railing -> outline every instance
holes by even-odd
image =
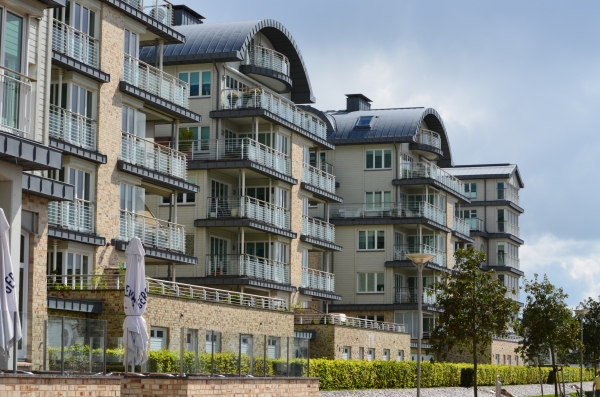
[[[222,90],[221,97],[222,109],[229,109],[262,108],[315,135],[323,139],[327,139],[327,128],[324,122],[315,116],[302,110],[296,106],[290,101],[273,92],[268,91],[263,88],[250,88],[241,90],[229,89]]]
[[[122,210],[121,209],[120,217],[119,239],[129,241],[132,237],[136,236],[140,238],[143,244],[153,246],[162,249],[185,252],[185,228],[181,225]]]
[[[436,255],[430,261],[440,266],[446,267],[446,252],[430,246],[423,244],[403,244],[401,245],[394,245],[394,260],[408,260],[407,254],[420,253],[431,254]]]
[[[335,243],[335,227],[334,225],[324,221],[304,215],[303,214],[302,233],[303,235],[308,236],[315,238],[333,243]]]
[[[130,163],[137,164],[146,168],[170,175],[177,178],[186,179],[187,173],[187,163],[185,154],[165,146],[136,136],[126,132],[122,132],[121,159]]]
[[[343,314],[336,314],[295,314],[294,319],[294,323],[299,325],[308,324],[329,324],[346,326],[360,328],[396,332],[405,332],[405,326],[401,324],[390,323],[350,317]]]
[[[302,287],[307,288],[327,291],[334,292],[335,288],[335,274],[314,269],[306,268],[302,268]]]
[[[265,68],[279,72],[289,77],[290,69],[290,64],[288,58],[284,55],[278,52],[268,48],[256,45],[249,45],[246,51],[244,59],[242,62],[243,65],[251,65]]]
[[[282,311],[288,310],[288,304],[284,299],[261,296],[250,294],[204,287],[155,279],[146,277],[147,291],[151,294],[198,300],[242,306]],[[85,275],[47,275],[47,290],[124,290],[125,274],[87,274]]]
[[[504,221],[498,221],[497,224],[497,232],[500,233],[508,233],[513,235],[519,237],[520,233],[520,228],[516,225],[510,222]]]
[[[284,229],[290,229],[290,211],[283,207],[250,197],[244,196],[230,196],[226,197],[207,197],[207,218],[215,219],[216,218],[248,218],[263,222]]]
[[[24,137],[29,134],[29,125],[31,116],[32,104],[32,83],[29,78],[21,74],[0,66],[0,103],[1,107],[0,118],[0,131],[9,133]]]
[[[420,129],[417,133],[416,138],[415,136],[415,141],[419,143],[435,147],[441,150],[441,142],[440,135],[433,131],[425,129]]]
[[[434,164],[423,162],[402,162],[401,169],[401,179],[432,178],[439,182],[445,186],[462,195],[464,195],[464,182],[453,176],[446,171]]]
[[[519,258],[505,253],[503,252],[497,252],[497,265],[500,266],[507,266],[512,267],[518,269],[520,268],[520,262]]]
[[[79,114],[66,110],[54,105],[50,105],[49,130],[50,135],[56,137],[80,147],[92,150],[96,150],[96,134],[97,128],[96,121]]]
[[[503,336],[493,335],[493,340],[505,341],[519,343],[523,340],[523,339],[524,338],[517,335],[511,334]]]
[[[454,217],[453,228],[453,230],[458,231],[456,232],[460,233],[465,236],[469,236],[470,234],[471,226],[469,222],[468,222],[464,219],[458,217]]]
[[[139,10],[167,26],[172,26],[173,14],[173,8],[172,4],[164,0],[124,0],[128,5]]]
[[[57,202],[51,201],[48,205],[48,222],[63,228],[67,228],[71,230],[90,233],[94,233],[94,204],[80,199],[76,199],[72,202]]]
[[[504,184],[505,188],[497,188],[497,199],[500,200],[507,200],[519,205],[519,198],[518,189],[515,187],[506,183]]]
[[[466,219],[462,219],[467,222],[471,231],[478,231],[485,232],[484,221],[478,218],[464,218]]]
[[[424,217],[445,226],[446,224],[446,212],[442,209],[426,202],[414,202],[398,205],[391,203],[376,204],[372,203],[344,204],[329,204],[329,214],[330,218],[371,218],[394,217],[402,218],[407,217]]]
[[[189,105],[189,84],[163,71],[149,65],[127,54],[124,54],[124,70],[123,81],[133,85],[138,88],[167,100],[187,109]]]
[[[234,138],[230,139],[186,141],[179,141],[179,150],[187,154],[188,160],[202,160],[209,161],[224,160],[247,159],[273,169],[287,175],[291,175],[291,164],[289,156],[285,154],[249,138]]]
[[[394,303],[418,303],[418,288],[395,288]],[[430,288],[423,288],[422,303],[427,304],[436,304],[436,295],[434,290]]]
[[[272,281],[286,284],[290,284],[290,265],[282,262],[256,256],[246,254],[232,255],[206,255],[206,276],[242,276]]]
[[[99,51],[99,41],[93,37],[78,30],[54,18],[53,25],[52,46],[53,50],[57,51],[97,69],[99,68],[99,61],[98,57]]]
[[[310,165],[306,163],[303,163],[303,168],[302,181],[316,187],[329,192],[335,194],[335,176]]]

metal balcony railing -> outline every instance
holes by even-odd
[[[415,137],[415,141],[418,143],[427,145],[432,146],[436,148],[441,149],[441,142],[440,135],[433,131],[425,129],[420,129]]]
[[[330,292],[334,292],[335,288],[335,274],[314,269],[306,268],[302,268],[302,287],[307,288],[321,290]]]
[[[286,56],[274,50],[257,45],[249,45],[247,48],[244,59],[242,62],[243,65],[249,65],[256,66],[276,71],[289,77],[290,69],[290,62]]]
[[[340,313],[332,313],[330,314],[295,314],[294,319],[294,323],[300,325],[306,324],[311,325],[323,324],[324,325],[328,324],[353,327],[360,328],[378,330],[396,332],[405,332],[405,326],[401,324],[382,322],[371,320],[349,317]]]
[[[453,230],[458,231],[456,232],[460,233],[465,236],[469,236],[470,234],[471,226],[469,222],[468,222],[464,219],[458,217],[454,217],[453,228]]]
[[[478,218],[467,218],[462,220],[466,221],[468,223],[471,231],[478,231],[485,232],[484,221]]]
[[[203,160],[207,161],[226,160],[247,159],[287,175],[291,175],[291,164],[289,156],[285,154],[249,138],[236,138],[232,139],[205,140],[187,141],[179,141],[179,150],[185,153],[189,160]]]
[[[173,8],[172,4],[164,0],[123,0],[130,6],[139,10],[167,26],[172,26],[173,16]]]
[[[404,288],[395,288],[394,303],[418,303],[418,288]],[[423,288],[422,303],[427,304],[436,304],[436,295],[434,290],[430,288]]]
[[[318,168],[314,167],[307,163],[303,163],[303,168],[302,181],[316,187],[329,192],[335,194],[335,176],[324,171]]]
[[[402,218],[407,217],[424,217],[445,226],[446,224],[446,212],[442,209],[431,204],[423,202],[414,202],[397,205],[394,203],[369,203],[347,204],[329,204],[329,211],[330,218],[371,218],[394,217]]]
[[[148,92],[187,109],[189,108],[189,84],[142,61],[127,54],[124,54],[124,70],[123,81],[124,81],[140,89]]]
[[[121,160],[134,164],[181,179],[186,179],[187,175],[187,163],[185,154],[165,146],[136,136],[126,132],[122,132]]]
[[[71,230],[89,233],[94,233],[94,217],[95,213],[94,208],[94,204],[80,199],[76,199],[71,202],[55,202],[53,201],[48,203],[48,222],[57,226]]]
[[[497,258],[496,256],[497,261],[496,265],[499,266],[505,266],[512,267],[518,269],[520,268],[520,262],[519,258],[512,255],[507,254],[504,252],[497,252]]]
[[[420,253],[431,254],[435,255],[431,262],[443,267],[446,267],[446,252],[431,246],[423,244],[404,244],[400,245],[394,245],[394,260],[409,260],[406,256],[406,254]]]
[[[141,239],[143,244],[155,247],[161,249],[171,250],[181,252],[185,252],[185,228],[181,225],[131,212],[120,210],[120,217],[119,240],[128,241],[135,236]]]
[[[50,105],[49,114],[49,134],[79,147],[92,150],[96,150],[96,136],[97,126],[96,121],[79,114],[67,110],[54,105]]]
[[[329,223],[309,216],[303,215],[302,232],[303,235],[308,236],[315,238],[333,243],[335,243],[335,226]]]
[[[497,232],[500,233],[508,233],[518,237],[520,236],[520,227],[510,222],[504,221],[498,221],[497,224]]]
[[[52,49],[95,68],[99,70],[99,41],[93,37],[78,30],[54,18],[53,22]]]
[[[240,90],[232,89],[223,89],[221,95],[221,103],[223,109],[235,109],[262,108],[315,135],[323,139],[327,139],[327,128],[324,122],[315,116],[298,108],[294,103],[284,98],[277,94],[262,88],[249,88]]]
[[[263,222],[277,227],[283,229],[290,230],[290,210],[283,207],[250,197],[244,196],[230,196],[226,197],[207,197],[207,218],[213,219],[218,218],[248,218]]]
[[[497,188],[497,199],[500,200],[507,200],[519,205],[519,198],[518,189],[515,187],[506,183],[504,184],[505,188]]]
[[[242,276],[266,280],[286,284],[290,284],[290,265],[286,263],[247,254],[235,254],[231,255],[206,255],[206,276]]]
[[[17,135],[25,138],[29,133],[29,126],[31,117],[32,103],[32,81],[27,76],[0,66],[0,131]]]
[[[446,171],[434,164],[423,162],[402,162],[401,167],[401,178],[404,179],[431,178],[439,182],[445,186],[462,195],[464,195],[464,182],[453,176]]]

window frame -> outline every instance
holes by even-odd
[[[188,96],[190,98],[207,98],[211,97],[212,93],[212,71],[188,71],[186,72],[179,72],[178,75],[179,80],[185,81],[189,85]],[[191,80],[192,74],[198,74],[198,95],[192,95],[192,85]],[[208,77],[208,93],[204,95],[204,77],[207,73]]]
[[[356,272],[356,294],[385,294],[385,272]],[[361,290],[361,277],[364,278],[364,290]],[[370,282],[373,285],[369,286]]]
[[[368,229],[366,230],[359,230],[357,236],[357,251],[385,251],[385,229]],[[369,248],[370,232],[374,233],[373,234],[373,248]],[[361,248],[361,234],[364,234],[364,248]]]
[[[364,165],[364,170],[391,170],[393,165],[392,156],[392,149],[369,149],[365,150]],[[377,152],[380,152],[381,160],[381,167],[377,167],[376,164]],[[386,167],[386,152],[389,152],[389,166]],[[371,167],[369,167],[369,154],[370,152],[372,157],[371,162]]]
[[[471,183],[465,183],[464,186],[464,193],[465,197],[470,198],[477,198],[477,183],[473,182]],[[474,190],[472,189],[475,188]]]

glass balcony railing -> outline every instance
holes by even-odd
[[[187,163],[185,154],[172,149],[168,147],[136,136],[126,132],[122,132],[121,159],[130,163],[136,164],[155,171],[167,174],[180,179],[186,179],[187,173]]]
[[[143,244],[158,248],[181,252],[185,252],[185,228],[181,225],[158,219],[127,211],[121,210],[120,215],[120,219],[119,240],[129,241],[134,236],[139,237]]]
[[[507,266],[512,267],[518,269],[520,268],[520,262],[519,258],[512,255],[506,254],[505,252],[499,251],[501,252],[497,252],[496,260],[496,265],[499,266]]]
[[[465,236],[469,236],[471,228],[471,226],[469,222],[468,222],[464,219],[456,217],[454,217],[453,228],[453,230],[458,231],[456,232],[460,233]]]
[[[444,170],[433,164],[424,162],[402,162],[401,169],[401,179],[408,179],[431,178],[439,182],[445,186],[462,195],[464,194],[464,182],[453,176]]]
[[[76,199],[72,202],[55,202],[53,201],[48,203],[48,222],[62,228],[66,228],[70,230],[88,233],[94,233],[94,217],[95,213],[94,208],[94,204],[80,199]]]
[[[240,90],[230,88],[222,90],[221,101],[222,109],[237,109],[260,108],[264,109],[311,133],[322,139],[327,139],[327,128],[324,122],[315,116],[298,108],[294,103],[284,98],[277,94],[262,88],[251,88]]]
[[[128,54],[124,54],[124,70],[123,81],[124,81],[136,87],[187,109],[189,108],[189,101],[188,97],[189,89],[189,84],[163,71],[151,66]]]
[[[415,140],[418,143],[427,145],[432,146],[438,149],[441,149],[441,139],[439,134],[433,131],[425,129],[420,129],[417,133]]]
[[[435,255],[430,261],[442,267],[446,267],[446,252],[442,250],[430,246],[425,244],[403,244],[401,245],[394,245],[394,260],[409,260],[406,254],[420,253],[431,254]]]
[[[499,233],[506,233],[511,234],[518,237],[520,236],[520,228],[516,225],[510,222],[504,221],[498,221],[497,224],[497,230],[495,230]]]
[[[334,274],[314,269],[306,268],[302,268],[302,287],[305,288],[334,292],[335,288],[335,278]]]
[[[410,288],[395,288],[394,303],[418,303],[418,288]],[[430,288],[423,288],[422,303],[427,304],[436,304],[436,295],[434,290]]]
[[[207,197],[207,218],[211,219],[232,218],[247,218],[252,219],[272,225],[282,229],[290,230],[290,210],[252,197],[242,196],[229,196],[227,197]]]
[[[294,319],[294,323],[300,325],[304,324],[317,325],[322,324],[341,325],[347,327],[351,327],[377,330],[395,332],[406,332],[406,327],[402,324],[390,323],[358,318],[349,317],[342,313],[318,314],[295,314]]]
[[[506,183],[505,183],[503,188],[497,188],[497,199],[500,200],[507,200],[519,205],[519,197],[518,190],[517,188]]]
[[[333,243],[335,243],[335,226],[329,223],[318,219],[303,215],[302,232],[303,235],[308,236],[315,238]]]
[[[312,166],[306,163],[303,163],[303,168],[302,181],[316,187],[329,192],[335,195],[335,176],[324,171],[318,168]]]
[[[59,107],[54,105],[50,105],[49,130],[49,134],[53,136],[80,147],[92,150],[96,150],[96,136],[97,126],[95,121],[86,117]]]
[[[206,260],[206,276],[241,276],[267,280],[280,283],[290,284],[290,265],[288,264],[265,258],[246,254],[232,255],[207,255]]]
[[[289,77],[290,69],[290,62],[286,56],[274,50],[264,47],[256,45],[250,45],[247,49],[242,64],[256,66],[276,71]]]
[[[99,69],[99,41],[96,39],[54,18],[53,22],[52,49],[95,68]]]
[[[414,217],[424,217],[440,224],[446,226],[446,211],[429,203],[421,202],[414,202],[397,205],[394,203],[383,203],[379,204],[371,203],[345,204],[329,204],[329,215],[331,219],[340,218],[372,218],[393,217],[397,218]]]
[[[17,135],[25,138],[29,133],[32,105],[32,80],[26,76],[6,68],[0,66],[0,131]]]
[[[172,26],[173,16],[173,8],[172,4],[164,0],[124,0],[126,4],[130,5],[130,6],[139,10],[167,26]]]
[[[464,218],[466,219],[462,219],[467,222],[471,231],[476,231],[485,232],[484,221],[480,219],[476,218]]]

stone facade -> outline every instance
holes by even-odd
[[[494,340],[491,345],[486,348],[484,356],[479,356],[477,362],[481,364],[521,365],[525,365],[525,360],[524,360],[516,354],[514,350],[518,347],[518,343],[514,342],[499,340]],[[464,352],[460,353],[456,350],[447,354],[447,357],[445,361],[459,363],[472,363],[473,361],[472,355],[468,352]]]
[[[34,376],[36,377],[4,375],[0,377],[0,395],[4,397],[30,397],[45,396],[78,397],[82,396],[89,397],[119,397],[121,394],[121,378],[81,377],[72,377],[62,376],[62,377],[38,375]]]

